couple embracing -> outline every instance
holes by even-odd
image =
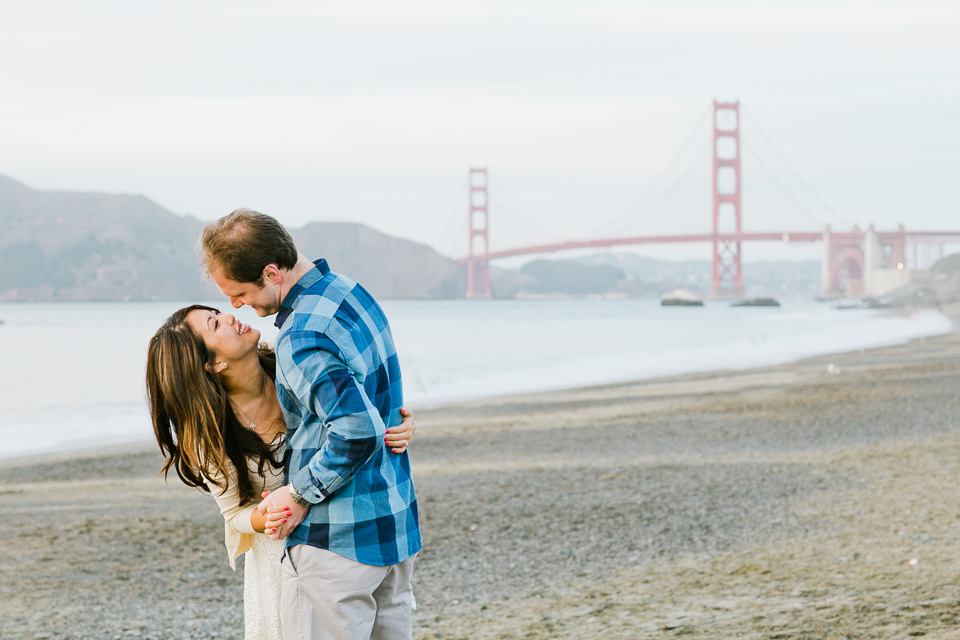
[[[406,449],[415,430],[414,418],[402,408],[401,371],[387,319],[377,302],[357,282],[331,271],[325,260],[311,261],[299,254],[289,234],[274,218],[242,208],[203,229],[201,257],[206,271],[236,309],[247,304],[261,316],[275,315],[279,334],[273,350],[260,343],[258,331],[211,307],[195,305],[174,312],[151,340],[148,351],[147,392],[155,434],[165,459],[164,472],[173,469],[187,485],[207,490],[215,497],[225,520],[225,539],[231,565],[245,552],[244,611],[247,640],[378,639],[411,638],[412,568],[421,544],[417,506]]]

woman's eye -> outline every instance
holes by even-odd
[[[216,319],[215,324],[215,330],[217,330],[218,329],[220,324],[218,319],[217,321]]]

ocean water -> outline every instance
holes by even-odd
[[[907,315],[868,310],[835,310],[823,303],[788,301],[780,308],[732,308],[726,303],[709,303],[704,307],[662,307],[654,300],[570,300],[554,301],[387,301],[383,305],[390,319],[401,362],[407,407],[423,409],[457,400],[640,379],[698,371],[746,368],[788,362],[811,356],[893,344],[951,331],[950,319],[932,310]],[[185,303],[0,304],[0,457],[146,440],[153,437],[143,397],[146,344],[162,321]],[[271,319],[261,319],[245,308],[236,313],[270,340],[277,335]],[[233,312],[225,302],[214,302],[225,312]]]

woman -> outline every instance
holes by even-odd
[[[235,557],[246,552],[244,584],[245,637],[249,640],[281,640],[279,609],[283,540],[271,540],[264,534],[265,518],[256,507],[262,496],[282,486],[285,425],[274,383],[276,364],[274,352],[259,343],[260,332],[209,306],[193,305],[173,313],[150,341],[147,364],[147,392],[155,434],[166,460],[163,469],[165,477],[172,467],[185,484],[208,491],[214,496],[225,519],[225,541],[231,566],[235,569]],[[403,424],[388,430],[384,443],[396,455],[404,452],[416,428],[411,413],[402,410]]]

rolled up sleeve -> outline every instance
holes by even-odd
[[[386,426],[361,384],[344,361],[336,344],[322,332],[301,331],[287,333],[278,349],[284,351],[280,356],[295,364],[293,368],[285,374],[287,385],[300,404],[310,415],[300,428],[308,432],[298,436],[298,440],[309,441],[320,436],[316,431],[327,427],[327,437],[308,461],[301,460],[299,471],[290,470],[290,481],[299,494],[312,504],[320,503],[352,479],[355,474],[383,445]]]

